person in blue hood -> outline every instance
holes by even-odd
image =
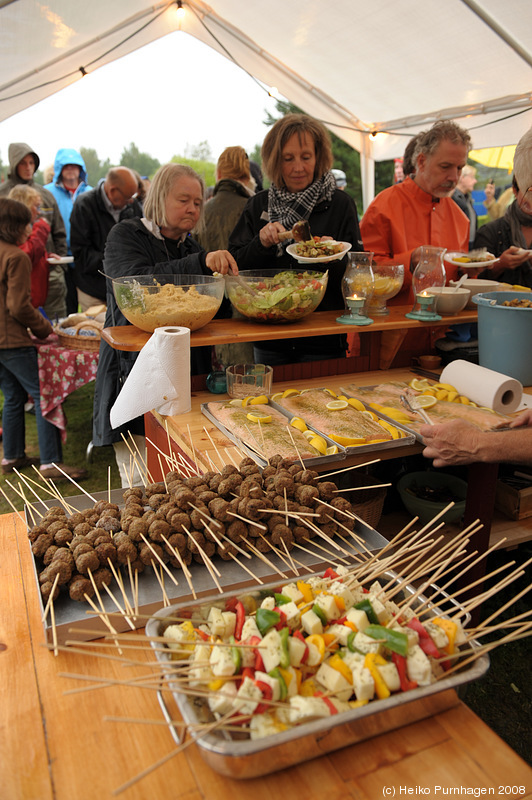
[[[44,187],[54,195],[65,225],[67,238],[68,254],[71,255],[70,236],[70,219],[73,203],[79,195],[93,188],[87,182],[87,172],[84,160],[79,152],[70,148],[60,148],[57,152],[54,163],[54,179]],[[74,272],[75,264],[72,263],[66,273],[67,293],[67,314],[76,313],[78,306],[78,300]]]

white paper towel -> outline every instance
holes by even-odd
[[[495,411],[502,414],[515,412],[520,404],[523,391],[523,385],[515,379],[478,365],[473,364],[464,360],[455,360],[448,364],[441,373],[440,382],[451,384],[461,393],[479,405],[491,408]]]
[[[111,427],[115,428],[153,409],[164,415],[174,415],[191,411],[190,362],[190,328],[169,326],[157,328],[141,351],[110,412]]]

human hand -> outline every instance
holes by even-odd
[[[50,252],[48,252],[47,255],[47,259],[51,259],[58,260],[62,257],[58,255],[58,254]]]
[[[493,270],[511,269],[515,269],[530,258],[530,252],[526,249],[514,246],[512,246],[504,251],[501,255],[498,260],[493,266]]]
[[[230,273],[235,275],[238,274],[238,267],[236,262],[232,255],[227,250],[219,250],[207,253],[206,258],[206,266],[214,273],[218,273],[222,275]]]
[[[259,233],[259,237],[262,245],[267,248],[271,247],[279,243],[279,233],[285,231],[284,226],[278,222],[274,222],[272,223],[268,223],[262,227]]]
[[[481,438],[486,434],[470,424],[460,420],[454,420],[444,423],[420,426],[420,431],[426,446],[422,453],[424,457],[433,459],[433,466],[438,467],[453,465],[468,464],[480,460],[478,455],[481,443]]]
[[[528,408],[522,413],[517,417],[509,423],[509,427],[513,428],[526,427],[532,427],[532,409]],[[501,423],[501,426],[505,425],[505,423]]]

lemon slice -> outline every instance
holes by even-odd
[[[423,395],[426,396],[436,397],[436,394],[437,390],[431,387],[430,389],[426,389],[423,391]]]
[[[328,393],[330,395],[335,398],[337,397],[336,393],[332,390],[328,388],[324,388],[324,391]]]
[[[363,412],[366,410],[364,405],[361,401],[356,398],[348,398],[347,403],[353,407],[357,410]]]
[[[337,398],[339,400],[347,401],[349,399],[344,395],[338,395]]]
[[[233,398],[235,399],[230,400],[228,404],[233,407],[242,407],[242,399],[238,398]]]
[[[307,426],[303,419],[302,419],[298,417],[294,417],[290,419],[290,425],[302,432],[304,432],[307,430]]]
[[[447,397],[447,401],[450,402],[454,402],[458,397],[458,392],[454,391],[449,391]]]
[[[481,406],[480,405],[479,410],[489,411],[491,413],[495,414],[496,412],[491,408],[485,406]]]
[[[265,395],[260,395],[249,400],[249,404],[268,404],[268,397]]]
[[[417,391],[422,391],[431,388],[430,382],[425,379],[414,378],[409,382],[409,387]]]
[[[411,422],[410,417],[406,415],[403,411],[392,407],[384,407],[381,409],[382,413],[396,421],[401,422]],[[436,402],[435,397],[433,402]]]
[[[361,412],[362,416],[363,416],[371,420],[378,420],[378,419],[377,415],[370,411],[366,410],[362,411]]]
[[[282,398],[283,396],[283,392],[275,392],[271,397],[271,401],[275,402]]]
[[[302,432],[304,437],[309,441],[316,436],[316,433],[313,431],[308,429]]]
[[[432,388],[439,389],[445,389],[449,392],[452,392],[457,391],[455,387],[449,384],[445,383],[435,383]]]
[[[340,400],[336,400],[328,402],[326,406],[327,409],[332,411],[336,410],[340,410],[344,409],[348,407],[348,402],[345,400],[338,399]]]
[[[334,455],[338,454],[339,450],[337,445],[332,445],[328,447],[327,446],[326,455]]]
[[[448,397],[449,393],[447,389],[439,389],[436,393],[436,399],[439,400],[446,400]]]
[[[384,420],[380,420],[379,424],[387,431],[389,432],[394,440],[401,438],[401,434],[400,430]]]
[[[309,444],[317,450],[323,455],[327,455],[327,443],[324,438],[315,434],[313,438],[309,439]]]
[[[250,410],[250,413],[245,415],[250,422],[260,422],[261,425],[266,425],[266,423],[273,421],[270,414],[263,414],[259,411],[254,411],[253,414]]]
[[[287,389],[282,393],[282,397],[283,399],[294,395],[299,395],[301,391],[294,389]]]
[[[470,403],[470,399],[465,396],[459,396],[459,400],[462,404],[467,405],[471,404]]]
[[[362,437],[350,437],[333,434],[328,437],[335,442],[343,446],[353,446],[362,444],[366,443],[366,439]]]
[[[247,407],[250,402],[254,399],[253,396],[247,396],[242,399],[242,407]]]
[[[411,404],[414,409],[427,409],[433,407],[437,402],[437,398],[425,395],[421,395],[411,400]]]

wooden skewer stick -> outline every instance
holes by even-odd
[[[251,570],[247,567],[240,561],[237,558],[233,553],[229,552],[229,556],[246,572],[259,584],[264,584],[264,581]]]
[[[287,425],[287,429],[293,446],[301,465],[303,470],[305,470],[305,465],[300,452],[296,445],[290,425]]]
[[[58,583],[59,577],[59,571],[55,577],[48,599],[47,603],[43,611],[42,618],[42,623],[45,624],[51,606],[53,601],[53,597]]]
[[[194,542],[205,565],[209,573],[219,592],[222,593],[223,591],[217,577],[221,577],[221,574],[207,555],[204,550],[194,538],[189,530],[183,525],[183,527],[190,539]]]
[[[198,599],[192,582],[192,578],[191,573],[184,561],[178,549],[174,547],[170,543],[168,539],[162,534],[160,535],[176,559],[180,564],[194,599]]]
[[[253,545],[251,541],[247,540],[247,545],[256,556],[265,563],[276,572],[283,578],[287,580],[290,578],[275,565],[260,551]]]
[[[358,491],[368,489],[383,488],[388,487],[392,485],[391,483],[382,483],[384,484],[379,484],[364,486],[353,487],[341,489],[337,489],[334,493],[340,493],[354,491]]]
[[[219,459],[222,466],[222,468],[226,465],[224,460],[221,455],[219,450],[209,432],[205,426],[203,426],[203,429],[209,440],[214,448],[215,451]]]
[[[0,491],[9,505],[12,509],[14,513],[18,516],[22,523],[28,531],[30,528],[26,521],[20,512],[16,508],[9,497],[1,486]]]
[[[268,530],[268,527],[262,523],[258,521],[252,520],[248,518],[244,517],[240,515],[235,512],[228,511],[227,513],[231,516],[233,516],[243,521],[248,524],[250,524],[256,527],[261,528],[266,531]]]
[[[378,458],[373,460],[359,464],[352,465],[344,468],[335,470],[329,473],[324,473],[320,474],[320,480],[344,472],[349,471],[353,469],[357,469],[378,463],[382,460]]]
[[[120,589],[123,599],[125,608],[128,615],[133,616],[133,610],[130,604],[122,581],[122,577],[119,571],[115,567],[111,559],[108,557],[107,561],[110,569]],[[128,559],[128,565],[130,562]]]
[[[141,538],[148,547],[156,559],[169,576],[175,585],[178,586],[179,584],[175,577],[153,547],[152,545],[144,535],[145,534],[140,533]]]

